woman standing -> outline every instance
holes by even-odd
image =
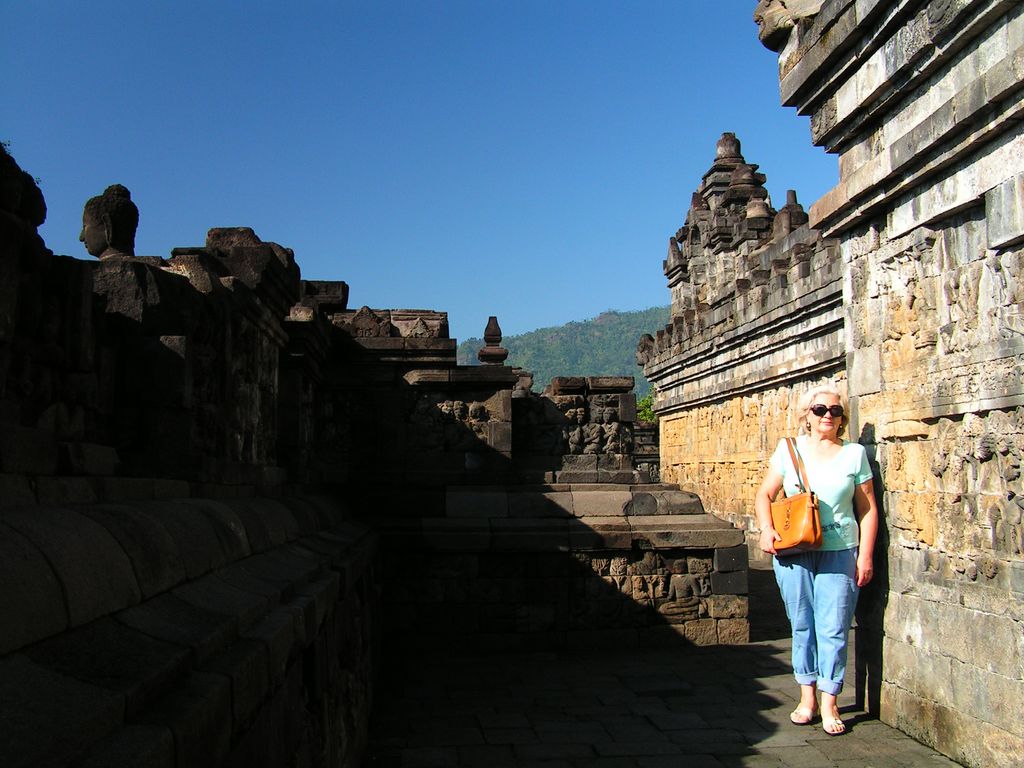
[[[821,549],[778,556],[774,545],[781,537],[772,526],[770,505],[781,487],[789,496],[800,492],[797,472],[783,439],[769,461],[769,470],[755,498],[755,512],[760,531],[759,548],[774,555],[773,567],[792,628],[792,660],[795,677],[801,688],[800,702],[789,718],[797,725],[811,724],[820,712],[824,732],[838,736],[846,730],[838,709],[837,697],[842,689],[847,657],[847,640],[859,589],[873,578],[873,553],[878,525],[878,513],[873,491],[872,473],[863,446],[840,439],[847,422],[846,411],[840,393],[832,386],[818,386],[806,394],[800,401],[801,434],[796,438],[797,449],[805,464],[810,488],[818,497],[823,536]]]

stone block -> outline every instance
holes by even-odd
[[[488,425],[488,446],[494,450],[508,453],[512,451],[512,424],[509,422],[490,422]]]
[[[27,477],[20,475],[0,474],[0,506],[35,505],[36,497]]]
[[[197,671],[191,674],[181,686],[166,696],[139,719],[140,723],[167,727],[173,732],[177,750],[177,768],[191,766],[216,766],[221,764],[228,753],[232,738],[232,729],[224,726],[232,720],[231,697],[231,683],[228,677],[220,674]]]
[[[98,499],[95,488],[88,478],[79,477],[55,476],[57,477],[40,477],[36,479],[36,493],[39,504],[55,506],[66,504],[94,503]]]
[[[241,519],[231,506],[214,500],[198,499],[184,499],[179,502],[183,507],[200,510],[210,524],[226,560],[228,562],[249,556],[252,552],[248,539],[247,531]],[[299,532],[291,527],[294,517],[290,510],[287,514],[282,516],[289,528],[289,537]]]
[[[566,491],[540,492],[526,491],[508,493],[509,516],[515,518],[557,517],[568,518],[573,516],[573,494]]]
[[[682,625],[684,637],[696,645],[704,646],[707,645],[714,645],[718,643],[717,628],[718,620],[710,619],[699,619],[689,621]]]
[[[265,614],[268,608],[268,602],[265,597],[237,589],[212,574],[180,586],[172,591],[173,595],[203,610],[235,619],[239,628],[249,627]]]
[[[5,424],[0,431],[0,472],[12,474],[41,475],[52,475],[56,472],[58,459],[58,445],[53,435],[41,429]]]
[[[725,618],[717,621],[717,625],[718,643],[726,645],[730,645],[745,644],[749,642],[749,623],[747,619],[743,618]]]
[[[574,488],[571,494],[573,512],[578,517],[620,517],[626,514],[626,509],[632,497],[629,491],[617,490],[578,490]]]
[[[124,697],[127,718],[133,718],[158,697],[175,680],[184,675],[191,665],[191,651],[187,647],[158,640],[106,617],[96,621],[36,644],[26,650],[26,655],[39,665],[57,673],[109,690]]]
[[[130,725],[121,729],[110,737],[97,744],[82,761],[75,764],[77,768],[110,768],[114,766],[131,766],[135,768],[175,768],[175,746],[172,732],[166,727],[146,725]]]
[[[288,580],[280,581],[263,578],[254,574],[247,566],[247,559],[239,562],[230,564],[218,570],[214,575],[234,588],[257,595],[267,600],[268,604],[273,605],[290,598],[294,591],[294,585]]]
[[[568,524],[566,519],[542,518],[540,519],[495,519],[491,521],[491,545],[493,549],[509,551],[569,551]]]
[[[642,492],[633,492],[625,507],[624,514],[634,516],[652,516],[658,514],[658,502],[656,497],[652,493]]]
[[[4,715],[0,720],[0,764],[8,768],[25,768],[42,765],[68,765],[86,751],[89,745],[109,735],[122,725],[124,718],[124,697],[112,692],[45,669],[19,654],[12,654],[0,660],[0,702],[4,702]]]
[[[704,599],[706,604],[709,617],[718,619],[746,618],[748,614],[748,599],[745,595],[729,594],[713,594]]]
[[[631,423],[636,422],[637,418],[636,395],[632,392],[618,395],[618,413],[620,422]]]
[[[151,501],[146,503],[132,504],[103,504],[102,509],[112,510],[123,517],[133,516],[143,518],[147,526],[160,525],[173,540],[176,551],[188,578],[197,578],[224,564],[227,559],[211,522],[200,509],[183,505],[175,501]]]
[[[744,532],[708,515],[690,516],[656,515],[645,517],[628,517],[635,540],[642,548],[665,549],[711,549],[736,546],[744,542]]]
[[[277,547],[265,553],[267,558],[285,565],[298,575],[298,579],[302,582],[309,582],[320,578],[326,567],[326,560],[316,553],[296,545],[292,544],[282,547]]]
[[[141,594],[129,557],[109,531],[91,519],[71,509],[48,508],[14,508],[0,509],[0,520],[16,530],[43,552],[63,587],[67,599],[69,626],[76,626],[138,602]]]
[[[584,377],[553,377],[546,389],[550,394],[555,395],[583,394],[586,390],[587,382]]]
[[[612,549],[617,550],[628,550],[632,545],[632,534],[626,522],[612,518],[596,517],[598,518],[577,518],[570,520],[568,524],[570,549],[574,551],[581,550]]]
[[[62,631],[68,625],[68,614],[60,581],[41,550],[15,529],[0,523],[0,612],[0,655],[8,653],[35,641]]]
[[[599,482],[600,474],[596,469],[591,471],[571,470],[561,470],[555,473],[555,479],[560,483],[581,483],[594,484]]]
[[[97,489],[100,500],[114,502],[151,500],[154,494],[153,481],[147,478],[121,477],[114,476],[97,478]]]
[[[563,471],[574,471],[579,472],[592,471],[596,471],[598,467],[598,455],[564,455],[561,459],[561,466]],[[573,482],[587,482],[585,481],[570,481]],[[560,483],[567,482],[559,480]]]
[[[628,484],[637,482],[638,478],[638,474],[632,470],[609,470],[599,469],[598,473],[597,482],[604,484]]]
[[[329,612],[337,602],[339,595],[340,577],[336,572],[330,571],[327,575],[297,590],[296,595],[312,598],[315,612],[315,623],[317,627],[322,626]]]
[[[192,649],[197,663],[201,664],[223,649],[236,634],[237,622],[230,617],[214,613],[197,607],[168,593],[157,596],[141,604],[121,611],[115,617],[119,622],[155,638],[186,646]]]
[[[223,503],[237,514],[245,528],[251,551],[256,552],[297,538],[301,533],[298,524],[288,508],[274,499],[262,498],[226,499]]]
[[[882,389],[881,358],[881,348],[877,346],[864,347],[850,351],[847,355],[848,392],[851,397],[866,395],[878,392]]]
[[[1024,174],[1019,174],[995,186],[985,194],[985,205],[988,248],[993,249],[1007,248],[1024,240]]]
[[[592,376],[586,378],[586,385],[591,393],[626,393],[633,389],[635,382],[634,376]]]
[[[254,715],[266,697],[270,688],[269,661],[268,648],[259,640],[242,638],[228,649],[213,659],[204,667],[203,671],[219,673],[231,679],[231,706],[235,733],[239,732],[246,723],[251,721]]]
[[[186,571],[175,540],[155,516],[140,513],[137,507],[127,505],[100,504],[78,507],[79,511],[105,528],[118,542],[131,560],[143,600],[170,589],[186,579]]]
[[[491,546],[491,532],[489,520],[483,519],[467,519],[448,519],[424,520],[422,524],[422,542],[427,548],[448,551],[487,551]]]
[[[475,518],[480,519],[509,517],[509,494],[503,490],[476,490],[470,487],[464,488],[449,488],[446,495],[446,516],[450,518]]]
[[[716,595],[743,595],[747,594],[749,590],[748,583],[748,574],[746,570],[740,571],[724,572],[714,571],[711,574],[711,585],[712,593]]]
[[[297,648],[297,630],[294,612],[287,608],[277,608],[252,627],[242,633],[242,637],[262,643],[267,651],[269,681],[271,688],[279,686],[284,679],[290,658]]]
[[[78,442],[60,443],[60,455],[61,465],[65,467],[70,474],[89,476],[113,476],[119,471],[120,461],[116,450],[109,446]]]
[[[721,572],[740,571],[747,571],[749,564],[749,551],[747,546],[745,544],[734,547],[718,549],[714,552],[714,570]]]

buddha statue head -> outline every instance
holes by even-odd
[[[89,199],[84,206],[83,215],[83,227],[79,238],[85,245],[87,251],[92,255],[102,259],[114,257],[134,257],[134,241],[139,218],[138,208],[131,199],[129,189],[119,184],[110,185],[101,195]]]

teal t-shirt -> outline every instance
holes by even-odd
[[[873,478],[863,445],[856,443],[845,442],[837,455],[825,461],[815,461],[809,458],[808,437],[800,434],[797,438],[797,448],[803,460],[811,489],[818,497],[823,536],[821,550],[832,551],[848,549],[858,546],[859,530],[853,504],[854,487]],[[792,462],[784,439],[780,441],[769,461],[770,468],[782,475],[784,492],[788,496],[800,493],[798,473]]]

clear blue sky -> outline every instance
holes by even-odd
[[[481,335],[488,316],[496,313],[506,335],[595,316],[605,309],[631,310],[670,302],[661,262],[723,131],[736,131],[747,160],[760,165],[776,205],[795,187],[805,207],[836,183],[836,160],[810,144],[808,120],[779,105],[776,56],[758,44],[752,0],[677,0],[673,2],[514,0],[368,2],[10,1],[0,15],[0,135],[23,168],[40,179],[50,212],[41,232],[52,251],[90,259],[78,241],[83,202],[114,182],[128,186],[141,211],[136,253],[168,256],[172,247],[202,244],[210,226],[252,226],[260,237],[293,248],[305,279],[343,279],[350,284],[350,306],[441,309],[449,313],[451,334],[460,339]]]

